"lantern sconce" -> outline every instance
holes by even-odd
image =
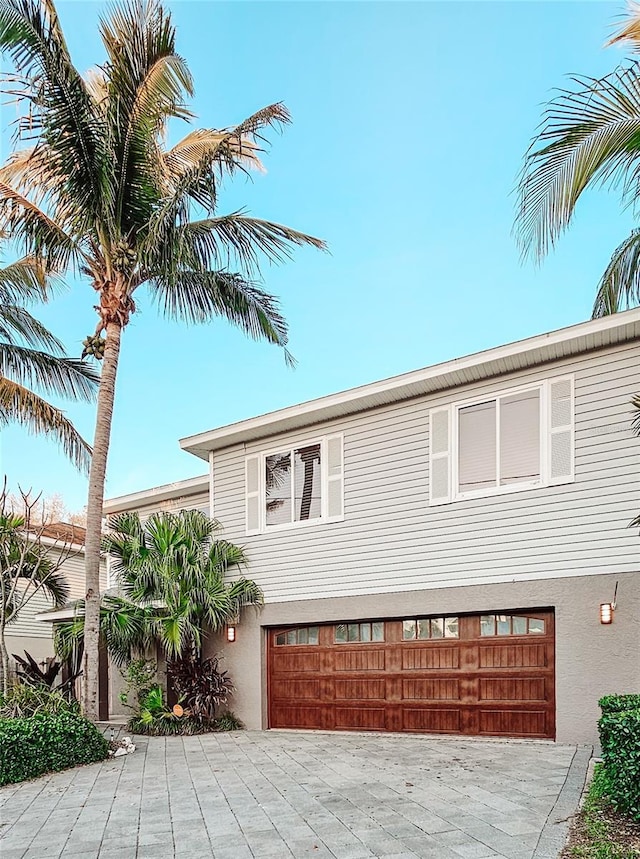
[[[614,598],[612,602],[600,604],[600,623],[604,625],[608,625],[612,624],[616,607],[617,592],[618,586],[617,580],[616,583],[614,593]]]
[[[227,625],[227,642],[236,642],[236,625]]]

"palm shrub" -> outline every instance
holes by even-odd
[[[262,591],[256,583],[240,574],[246,563],[244,550],[219,537],[220,524],[197,510],[153,513],[144,523],[136,512],[120,514],[111,518],[103,547],[112,560],[111,569],[117,580],[120,594],[102,597],[100,627],[107,649],[116,664],[126,667],[150,649],[159,648],[170,666],[169,677],[176,677],[177,692],[186,696],[186,705],[201,719],[212,720],[218,706],[226,701],[233,688],[226,671],[220,672],[217,657],[202,663],[202,648],[207,634],[221,631],[228,623],[237,621],[244,609],[263,605]],[[80,612],[73,621],[56,626],[56,652],[63,658],[71,654],[83,637],[83,617]]]
[[[233,128],[196,128],[170,149],[166,144],[169,123],[190,122],[194,117],[187,104],[195,89],[186,61],[178,54],[172,17],[158,0],[119,0],[98,22],[106,58],[85,77],[74,66],[53,0],[0,0],[0,48],[16,69],[15,97],[24,110],[16,129],[30,145],[14,153],[0,173],[0,224],[29,252],[59,270],[75,269],[86,280],[99,317],[95,331],[86,341],[85,352],[102,360],[87,508],[84,679],[84,712],[97,719],[98,645],[100,618],[99,557],[104,486],[122,333],[136,309],[137,291],[144,287],[166,315],[189,323],[204,323],[221,316],[253,337],[287,348],[287,327],[276,300],[259,286],[261,261],[283,263],[297,246],[325,247],[319,239],[269,220],[255,218],[243,211],[219,213],[219,193],[223,180],[259,167],[268,131],[291,121],[283,104],[270,104]]]

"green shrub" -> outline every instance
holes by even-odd
[[[13,718],[28,717],[41,713],[53,715],[63,712],[80,713],[80,708],[78,703],[57,690],[51,690],[47,688],[30,686],[22,683],[17,683],[11,688],[6,696],[0,695],[0,718]]]
[[[233,712],[229,711],[216,718],[215,723],[217,730],[226,732],[240,730],[244,729],[244,724]]]
[[[640,823],[640,709],[626,709],[619,711],[605,711],[598,724],[602,749],[604,778],[607,793],[615,809]]]
[[[640,709],[640,694],[613,694],[602,697],[598,702],[603,714],[615,713],[630,710]]]
[[[54,715],[42,712],[23,718],[0,718],[0,785],[14,783],[37,777],[51,771],[58,771],[80,764],[85,764],[106,759],[108,752],[108,742],[96,727],[87,719],[68,711],[62,711]]]

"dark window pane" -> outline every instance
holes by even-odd
[[[294,450],[294,488],[295,494],[294,505],[295,521],[303,521],[321,517],[321,469],[320,454],[321,448],[320,444],[316,444]]]
[[[278,645],[282,645],[286,644],[286,635],[285,633],[281,633],[276,636],[276,644]]]
[[[422,640],[429,639],[430,635],[430,623],[428,619],[421,619],[417,621],[417,637]]]
[[[432,618],[430,623],[431,625],[431,638],[437,639],[444,637],[444,623],[443,618]]]
[[[491,636],[495,635],[495,615],[486,615],[481,617],[481,636]]]
[[[508,635],[511,633],[511,629],[510,616],[503,615],[499,615],[497,618],[497,635]]]
[[[457,617],[449,617],[445,619],[445,637],[450,638],[459,638],[459,625]]]
[[[512,630],[514,635],[522,635],[527,633],[527,618],[525,617],[514,616],[512,619]]]
[[[538,634],[545,634],[545,620],[540,619],[529,618],[529,633]]]
[[[416,620],[403,620],[403,640],[412,640],[416,638]]]
[[[266,457],[265,464],[266,498],[266,526],[288,523],[292,521],[291,476],[291,457],[290,452],[284,452]]]

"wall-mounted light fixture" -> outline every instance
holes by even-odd
[[[614,598],[612,602],[600,604],[600,623],[604,625],[612,624],[616,607],[618,582],[616,581],[614,593]]]
[[[235,642],[236,638],[236,625],[227,625],[227,642]]]

